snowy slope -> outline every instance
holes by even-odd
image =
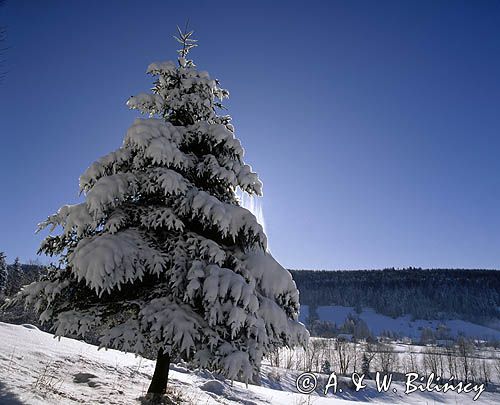
[[[152,361],[114,350],[98,351],[96,347],[79,341],[63,338],[59,341],[49,334],[28,325],[22,326],[0,323],[0,340],[2,349],[0,353],[0,405],[25,404],[130,404],[139,403],[146,390],[154,368]],[[340,397],[309,396],[295,392],[295,378],[298,373],[264,366],[262,372],[262,386],[245,385],[235,382],[233,386],[226,382],[219,381],[209,372],[194,372],[175,364],[171,368],[169,385],[174,396],[180,396],[186,404],[263,404],[292,405],[307,404],[324,405],[352,404],[356,402],[387,403],[472,403],[470,394],[425,394],[417,393],[406,396],[400,383],[394,385],[399,393],[378,394],[371,386],[361,393],[345,392]],[[499,403],[500,394],[484,392],[476,403],[485,404]],[[268,377],[271,372],[280,376],[279,382]]]
[[[371,332],[378,336],[384,331],[396,332],[400,335],[416,339],[420,338],[422,328],[426,327],[435,330],[439,325],[446,324],[450,329],[451,335],[455,337],[460,334],[470,337],[482,339],[500,339],[500,331],[480,325],[465,321],[456,319],[450,320],[412,320],[410,315],[393,318],[377,313],[372,308],[364,308],[362,312],[356,315],[366,322]],[[320,320],[333,322],[338,325],[342,325],[350,313],[355,314],[355,307],[333,306],[318,306],[317,311]],[[304,323],[308,315],[308,305],[301,305],[299,320]]]

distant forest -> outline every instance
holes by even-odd
[[[300,292],[300,303],[314,307],[331,305],[350,306],[357,308],[370,307],[382,314],[393,317],[409,314],[415,319],[435,319],[456,318],[484,324],[493,319],[500,319],[500,271],[490,270],[436,269],[422,269],[410,268],[400,270],[390,269],[378,270],[332,271],[290,270]]]

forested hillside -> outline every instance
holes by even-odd
[[[292,270],[292,274],[300,292],[300,303],[311,306],[336,305],[358,307],[370,307],[382,314],[394,317],[409,314],[418,319],[442,319],[450,316],[478,323],[487,322],[500,317],[500,271],[490,270],[435,269],[427,270],[411,268],[400,270],[388,269],[382,270],[328,271]]]

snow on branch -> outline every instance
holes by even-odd
[[[78,237],[83,236],[85,232],[94,230],[98,224],[96,217],[92,216],[89,211],[86,203],[80,203],[82,204],[70,205],[65,205],[58,210],[56,214],[49,216],[47,220],[38,225],[38,230],[41,230],[47,227],[50,227],[50,232],[54,230],[56,226],[62,226],[64,235],[68,235],[74,231]]]
[[[146,271],[157,274],[163,271],[166,265],[165,255],[151,246],[140,232],[136,229],[131,228],[114,234],[104,234],[89,238],[82,239],[68,258],[72,266],[71,268],[78,280],[84,280],[87,285],[101,295],[105,291],[111,292],[114,287],[120,288],[122,284],[142,279]]]
[[[164,297],[154,299],[144,306],[139,315],[143,328],[150,331],[151,335],[163,344],[168,353],[173,344],[182,354],[183,352],[190,358],[196,346],[195,341],[200,337],[201,331],[207,324],[200,315],[196,314],[189,305],[175,303],[169,298]]]
[[[186,195],[188,202],[185,207],[190,207],[193,216],[201,216],[209,225],[216,226],[222,233],[223,237],[230,236],[235,241],[241,232],[249,234],[256,238],[265,250],[267,243],[267,239],[262,227],[251,212],[241,206],[224,203],[204,191],[193,188]]]
[[[152,140],[160,138],[172,141],[175,145],[181,142],[181,136],[178,129],[170,123],[160,119],[151,118],[147,119],[137,118],[127,131],[124,141],[124,147],[130,147],[133,149],[144,150],[149,146]]]
[[[136,176],[132,173],[118,173],[109,176],[101,177],[94,185],[87,194],[86,200],[89,211],[94,215],[100,215],[108,208],[114,208],[128,197],[136,193],[139,185]]]
[[[79,179],[80,189],[82,191],[86,191],[91,188],[94,183],[100,178],[104,176],[116,173],[120,168],[130,160],[132,156],[130,150],[121,148],[102,157],[90,166]]]
[[[289,272],[280,265],[270,254],[260,251],[251,251],[243,256],[242,260],[243,270],[245,273],[255,279],[263,292],[266,296],[274,299],[285,296],[287,297],[287,304],[298,309],[299,303],[299,295],[295,284]]]

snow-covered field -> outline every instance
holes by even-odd
[[[139,403],[146,391],[154,368],[154,362],[114,350],[98,351],[96,347],[76,340],[63,338],[59,341],[51,335],[28,325],[23,326],[0,323],[0,340],[2,349],[0,353],[0,405],[25,404],[130,404]],[[194,404],[267,404],[288,405],[311,404],[347,404],[355,402],[427,404],[459,404],[472,403],[472,394],[438,393],[415,393],[405,395],[403,383],[392,383],[397,392],[378,393],[370,381],[368,388],[357,393],[347,390],[336,396],[305,395],[296,392],[295,379],[300,372],[263,366],[261,374],[262,386],[248,385],[236,382],[232,385],[205,371],[191,371],[179,365],[172,365],[169,384],[172,396],[182,398],[183,403]],[[476,403],[485,404],[500,404],[500,393],[484,392]],[[319,384],[318,391],[322,388]]]
[[[430,328],[434,330],[440,325],[445,324],[450,330],[450,334],[455,337],[461,334],[469,337],[488,340],[489,339],[500,340],[500,331],[480,325],[465,321],[456,319],[446,320],[412,320],[410,315],[394,318],[377,313],[372,308],[364,308],[362,312],[356,316],[365,321],[371,332],[378,336],[384,331],[389,331],[397,333],[402,336],[416,339],[420,338],[422,328]],[[320,320],[333,322],[338,325],[342,325],[350,313],[355,314],[355,307],[333,306],[318,306],[317,311]],[[308,315],[308,305],[301,305],[299,321],[304,322]]]

